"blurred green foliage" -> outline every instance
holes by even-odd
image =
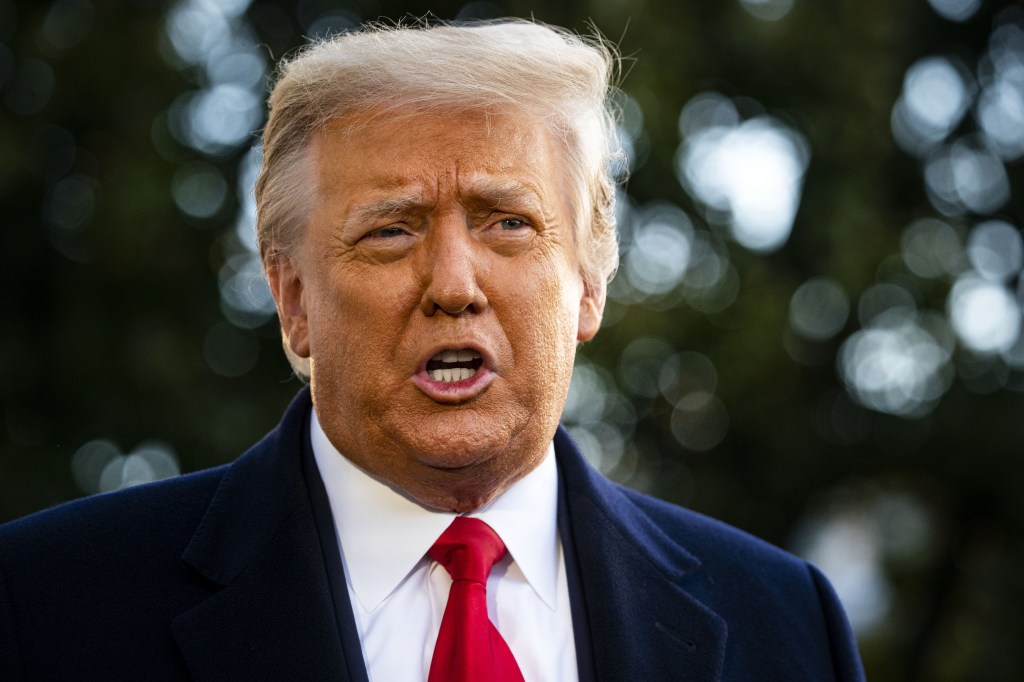
[[[844,520],[876,534],[860,558],[881,573],[866,578],[881,609],[858,631],[870,680],[1014,680],[1024,678],[1024,536],[1021,371],[956,350],[956,378],[928,413],[910,419],[868,410],[849,395],[837,362],[843,342],[859,327],[854,313],[838,335],[814,343],[795,338],[789,322],[790,298],[808,278],[827,275],[854,301],[877,282],[911,282],[919,306],[943,312],[950,282],[911,277],[899,261],[901,235],[912,220],[938,215],[923,181],[923,163],[896,145],[890,121],[909,66],[928,55],[951,55],[972,68],[979,63],[996,21],[1017,3],[989,1],[962,23],[940,17],[925,0],[800,0],[777,22],[757,18],[737,0],[574,0],[547,7],[526,2],[254,1],[235,5],[268,65],[299,46],[312,31],[379,18],[527,16],[587,33],[592,25],[620,46],[625,90],[643,114],[628,191],[634,207],[664,200],[682,208],[704,234],[722,234],[676,177],[679,111],[699,93],[715,92],[733,99],[746,117],[766,114],[805,137],[811,156],[792,233],[782,248],[765,255],[717,237],[740,283],[732,304],[710,313],[672,296],[631,305],[612,297],[606,328],[580,354],[609,397],[603,419],[619,424],[627,442],[605,469],[612,477],[715,516],[780,545],[813,554],[815,531]],[[0,1],[0,213],[3,223],[0,276],[0,397],[0,522],[82,495],[70,463],[84,443],[106,438],[125,454],[158,439],[186,471],[230,461],[271,427],[298,386],[283,358],[275,322],[226,328],[219,278],[238,246],[234,224],[245,195],[236,192],[245,153],[257,142],[258,124],[241,143],[204,154],[174,135],[173,116],[182,94],[209,84],[203,68],[174,57],[165,22],[176,4],[154,0]],[[715,369],[712,393],[727,414],[728,431],[711,449],[684,448],[672,431],[678,408],[662,391],[631,390],[619,362],[631,342],[646,335],[677,352],[698,352]],[[177,207],[171,186],[198,162],[222,175],[228,190],[206,215],[188,215]],[[1024,197],[1021,163],[1007,161],[1010,197],[994,214],[1020,230]],[[211,365],[211,346],[226,334],[235,345],[218,372]],[[961,234],[982,217],[967,212],[945,217]]]

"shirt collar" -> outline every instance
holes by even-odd
[[[370,475],[342,455],[330,442],[320,425],[314,409],[311,421],[311,438],[315,460],[326,489],[350,586],[363,609],[372,612],[407,578],[456,515],[428,509]],[[532,588],[550,609],[555,609],[560,549],[557,528],[557,469],[552,443],[541,464],[507,489],[487,506],[467,515],[482,519],[495,530],[504,542],[510,555]]]

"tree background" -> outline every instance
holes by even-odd
[[[0,522],[79,496],[230,461],[270,428],[299,386],[286,364],[253,251],[251,187],[272,64],[307,40],[376,19],[532,17],[587,34],[593,27],[618,44],[624,59],[620,104],[629,178],[621,203],[623,265],[612,288],[605,328],[580,356],[565,419],[595,464],[616,479],[724,520],[818,562],[833,580],[855,624],[870,680],[1015,680],[1024,678],[1024,504],[1021,448],[1024,368],[1021,220],[1024,137],[1024,13],[1018,3],[993,0],[570,0],[553,7],[517,0],[482,2],[206,0],[0,0],[0,397]]]

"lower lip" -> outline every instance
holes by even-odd
[[[412,377],[413,381],[422,392],[435,401],[447,404],[456,404],[468,401],[480,395],[494,379],[495,374],[482,365],[474,375],[464,380],[449,382],[436,381],[423,369]]]

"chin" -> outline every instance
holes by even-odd
[[[404,439],[406,451],[422,465],[442,471],[456,472],[470,468],[485,466],[490,462],[502,458],[509,449],[508,440],[489,433],[442,433],[432,436],[425,434],[417,434],[414,438]]]
[[[521,437],[528,422],[524,415],[520,416],[511,410],[496,419],[471,408],[450,408],[415,418],[405,414],[396,415],[390,426],[391,438],[407,453],[423,465],[444,470],[454,470],[484,464],[491,460],[500,459],[521,448]]]
[[[393,434],[404,463],[400,475],[404,480],[392,481],[423,505],[431,508],[462,513],[479,509],[537,466],[547,451],[547,442],[542,435],[532,438],[521,429],[517,431],[506,424],[489,424],[487,428],[471,429],[463,422],[453,429],[451,422],[418,427],[414,433]]]

